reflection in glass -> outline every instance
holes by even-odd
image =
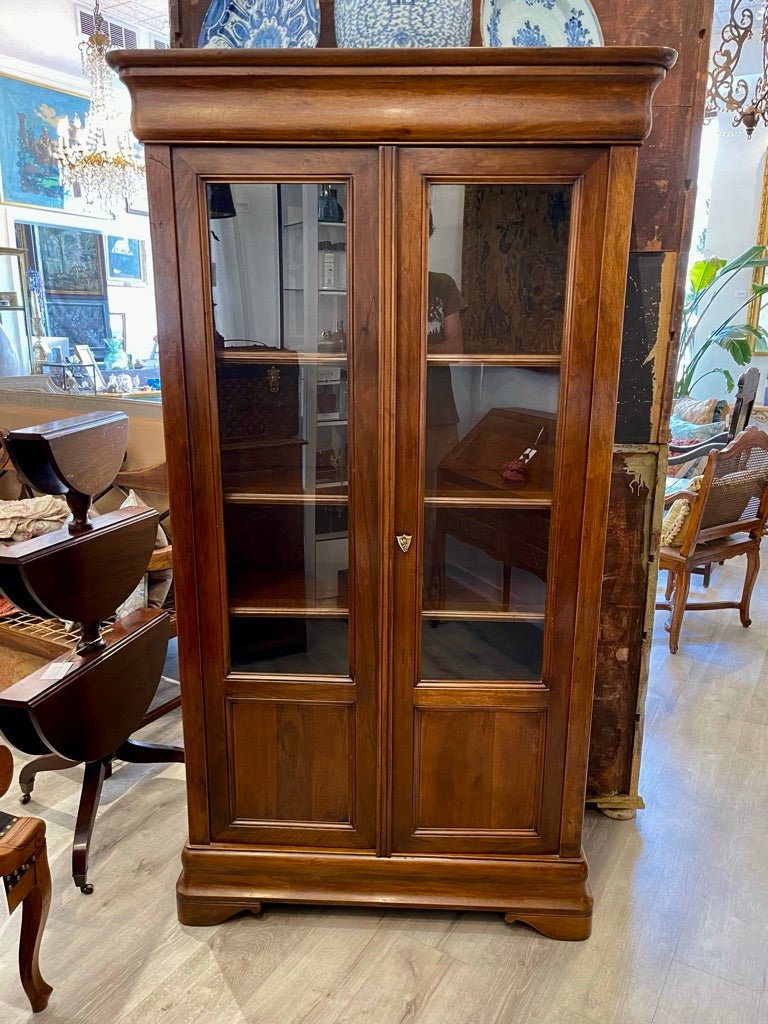
[[[312,504],[227,504],[225,508],[225,535],[229,599],[232,612],[245,615],[258,611],[282,609],[305,609],[346,610],[348,603],[349,546],[345,508],[330,506],[322,509]]]
[[[426,473],[426,496],[472,495],[520,498],[551,498],[553,480],[559,377],[558,368],[526,368],[475,364],[456,366],[428,366],[427,382]],[[525,472],[516,477],[510,467],[528,448],[537,452],[525,463]]]
[[[346,363],[341,360],[337,363],[310,364],[255,362],[217,362],[217,378],[220,446],[224,491],[259,494],[347,494],[348,387]]]
[[[490,508],[454,508],[443,506],[426,510],[424,557],[424,614],[434,610],[450,614],[466,611],[498,613],[520,613],[543,616],[545,604],[550,515],[548,510],[511,510]]]
[[[219,351],[284,350],[312,353],[342,353],[347,348],[347,274],[346,185],[338,182],[323,184],[281,183],[244,183],[208,186],[212,292],[216,346]],[[228,202],[221,203],[223,189]]]
[[[543,622],[527,622],[475,620],[432,620],[424,618],[422,629],[422,644],[420,678],[424,680],[493,680],[536,681],[541,679],[543,650]]]
[[[259,673],[349,675],[348,634],[348,622],[347,618],[261,617],[234,618],[230,618],[230,637],[231,667],[233,671]]]
[[[555,354],[561,352],[571,205],[572,186],[553,184],[432,185],[430,192],[430,221],[428,351],[432,354]]]

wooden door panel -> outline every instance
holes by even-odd
[[[540,829],[541,768],[546,734],[546,712],[542,710],[515,711],[507,709],[421,709],[416,710],[415,794],[415,824],[417,833],[457,832],[466,837],[479,833],[537,836]]]
[[[233,700],[228,702],[230,775],[232,779],[234,818],[240,822],[261,825],[331,824],[352,827],[354,782],[352,774],[354,739],[354,717],[352,705]]]
[[[273,847],[303,845],[368,851],[376,846],[379,615],[378,484],[375,471],[378,455],[379,296],[378,155],[375,149],[239,148],[225,151],[202,147],[174,152],[179,274],[185,299],[182,327],[187,400],[183,427],[192,475],[191,502],[198,571],[181,599],[194,600],[200,632],[179,639],[199,661],[203,679],[210,839]],[[229,212],[207,218],[213,187],[230,187]],[[322,252],[334,252],[334,288],[321,281]],[[332,209],[329,181],[342,190]],[[252,261],[262,246],[264,264]]]
[[[398,222],[397,389],[395,532],[414,537],[407,554],[393,548],[395,604],[392,627],[401,652],[394,657],[392,851],[513,856],[560,852],[571,696],[585,685],[594,651],[579,651],[577,595],[584,567],[581,552],[590,457],[591,401],[599,328],[596,303],[585,282],[600,280],[610,159],[609,150],[400,150],[397,175]],[[444,274],[453,250],[453,275],[463,275],[462,287],[439,284],[444,312],[456,310],[468,319],[463,338],[451,338],[433,312],[436,277]],[[521,485],[508,483],[501,470],[528,446],[540,449]],[[447,415],[438,418],[428,395],[438,370],[444,374],[438,385]],[[462,208],[447,211],[444,186],[463,188]],[[430,229],[444,233],[426,274],[425,252],[432,256]],[[486,239],[477,236],[478,218],[490,218]],[[430,452],[444,436],[435,473]],[[519,256],[527,245],[535,255],[530,261]]]

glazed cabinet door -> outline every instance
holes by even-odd
[[[498,149],[401,150],[397,174],[398,276],[394,523],[390,547],[394,573],[392,852],[481,855],[578,854],[611,445],[621,310],[600,313],[600,289],[621,269],[627,246],[626,231],[612,236],[611,211],[628,199],[612,190],[611,161],[632,162],[629,150]]]
[[[277,847],[289,845],[362,849],[375,847],[378,616],[377,611],[378,221],[376,151],[370,150],[186,149],[177,150],[173,165],[183,312],[183,372],[186,378],[186,424],[196,568],[193,585],[199,626],[196,646],[203,692],[208,812],[211,840]]]

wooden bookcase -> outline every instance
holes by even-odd
[[[121,52],[109,57],[133,95],[135,133],[146,144],[160,332],[189,792],[189,834],[178,891],[180,920],[203,925],[269,902],[296,901],[495,910],[560,939],[588,936],[592,906],[581,836],[630,219],[638,147],[649,131],[651,95],[675,57],[669,49],[588,50]],[[318,338],[320,299],[304,301],[304,331],[285,331],[274,190],[299,183],[308,235],[314,194],[331,185],[345,195],[346,338],[332,350]],[[344,451],[319,447],[317,421],[319,368],[346,382]],[[208,184],[230,185],[237,227],[207,217]],[[335,522],[334,548],[318,585],[317,535]],[[537,452],[516,483],[501,473],[529,447]],[[232,271],[255,251],[259,261],[248,275]]]

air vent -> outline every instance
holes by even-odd
[[[162,41],[163,40],[153,39],[153,48],[159,50],[169,49],[169,43]]]
[[[138,33],[134,30],[105,19],[104,24],[109,35],[111,43],[115,46],[122,49],[138,49]],[[93,15],[83,10],[78,11],[80,32],[87,37],[93,33],[95,28]]]

